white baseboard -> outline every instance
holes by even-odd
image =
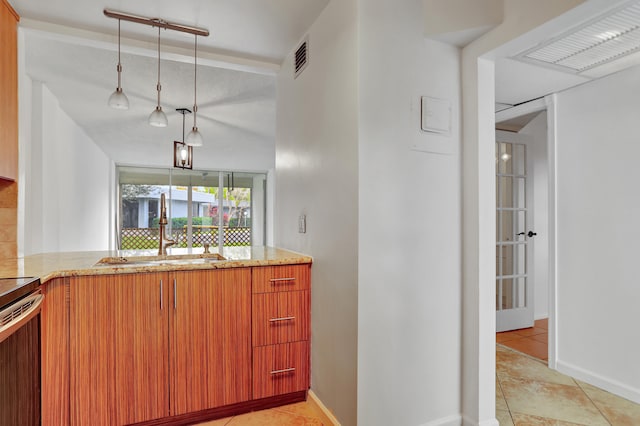
[[[453,415],[447,417],[435,420],[425,423],[419,426],[460,426],[462,422],[462,415]]]
[[[556,368],[560,372],[614,394],[634,402],[640,404],[640,390],[619,382],[599,375],[562,361],[558,360],[556,364]]]
[[[480,422],[473,421],[464,415],[462,418],[462,426],[500,426],[498,420],[494,418],[494,419],[485,420]]]
[[[308,390],[308,402],[316,407],[318,411],[322,414],[323,418],[323,424],[330,426],[342,426],[337,419],[333,414],[322,402],[312,390]]]
[[[536,313],[534,316],[534,320],[548,319],[547,318],[549,317],[548,313]]]

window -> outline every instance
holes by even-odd
[[[169,222],[166,229],[168,236],[176,241],[175,247],[189,248],[201,247],[205,244],[232,246],[264,245],[265,227],[265,174],[142,168],[120,166],[117,173],[119,194],[118,249],[158,249],[159,198],[164,192],[167,202],[167,215]]]

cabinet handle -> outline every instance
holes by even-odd
[[[286,368],[288,369],[277,370],[271,371],[270,374],[273,375],[285,373],[293,372],[297,369],[295,368]]]
[[[177,285],[175,277],[174,280],[174,310],[177,310]]]
[[[163,280],[160,280],[160,309],[163,310]]]
[[[270,279],[270,282],[273,284],[290,282],[291,281],[295,281],[295,277],[290,277],[288,278],[274,278]]]
[[[288,321],[295,320],[295,316],[292,316],[288,317],[272,318],[268,321],[272,323],[284,321]]]

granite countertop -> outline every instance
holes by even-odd
[[[225,260],[213,259],[202,254],[203,248],[196,248],[192,250],[170,248],[168,252],[170,256],[166,258],[159,258],[156,250],[125,250],[47,253],[27,256],[23,258],[0,260],[0,277],[39,277],[43,283],[54,278],[62,277],[127,273],[177,271],[277,265],[312,263],[312,257],[289,251],[265,246],[252,246],[250,247],[225,247],[221,254]],[[132,258],[136,261],[111,264],[99,263],[103,258]],[[212,250],[215,254],[218,250]]]

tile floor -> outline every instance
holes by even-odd
[[[322,419],[322,415],[318,412],[315,406],[307,401],[288,405],[260,411],[253,412],[231,417],[220,419],[199,424],[198,426],[297,426],[324,426]]]
[[[546,365],[547,352],[546,347],[546,320],[536,321],[535,327],[514,332],[498,333],[496,349],[496,416],[502,426],[598,426],[640,426],[640,405],[629,401],[550,369]],[[322,414],[308,401],[203,423],[197,426],[324,426]],[[531,341],[545,344],[543,348]],[[528,355],[519,351],[527,351]]]
[[[518,352],[497,343],[496,352],[496,414],[501,426],[574,426],[578,425],[633,426],[640,426],[640,405],[619,397],[550,369],[546,366],[546,362]]]
[[[534,327],[506,332],[496,333],[496,342],[544,361],[548,360],[548,319],[535,320]]]

